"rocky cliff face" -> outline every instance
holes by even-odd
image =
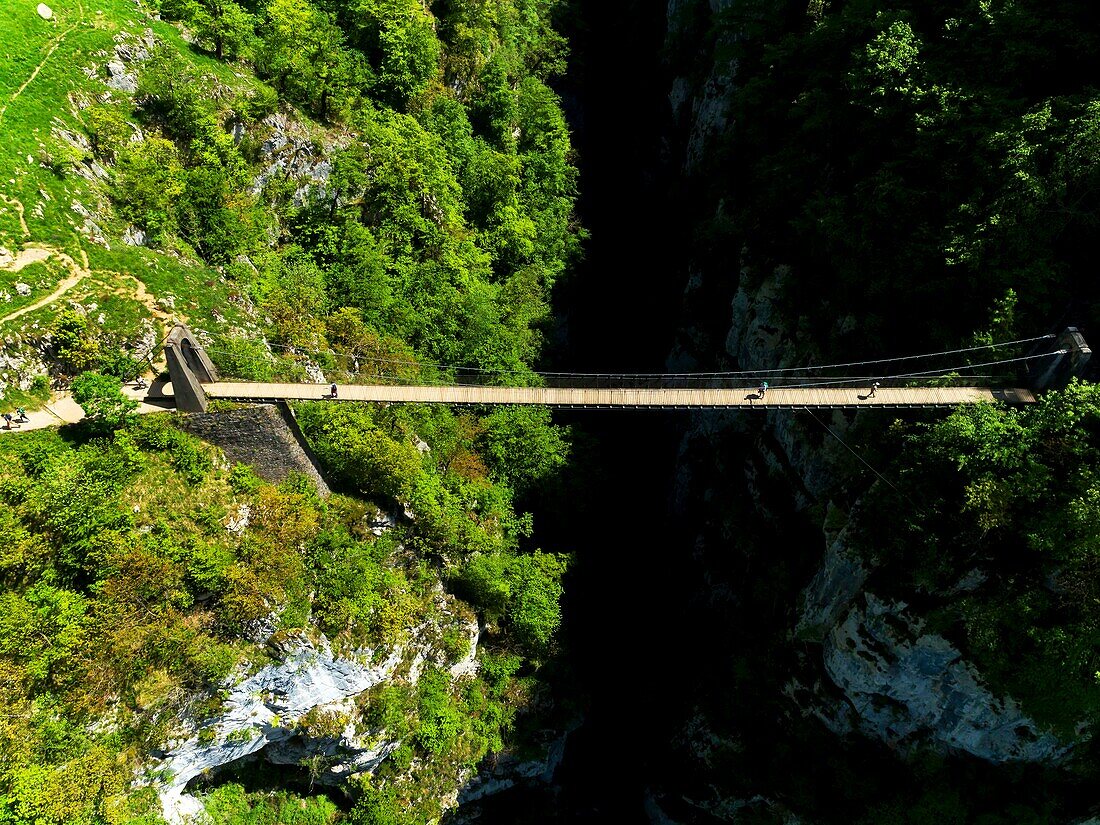
[[[850,708],[845,727],[833,726],[838,733],[848,732],[849,726],[907,753],[926,747],[964,753],[992,762],[1059,762],[1070,750],[1052,734],[1040,730],[1011,697],[996,697],[984,686],[980,675],[944,637],[924,631],[924,621],[908,613],[904,604],[885,602],[865,591],[842,619],[831,627],[823,643],[823,663],[826,674],[842,692]]]
[[[334,782],[354,772],[373,770],[399,743],[387,740],[383,730],[359,733],[353,720],[354,698],[390,677],[401,659],[401,652],[396,650],[372,666],[373,651],[361,651],[353,658],[335,657],[323,636],[316,645],[303,636],[290,641],[283,649],[281,661],[265,667],[253,676],[226,687],[227,695],[220,714],[195,730],[189,738],[171,747],[154,772],[164,776],[159,789],[165,815],[175,823],[202,812],[202,802],[184,793],[189,782],[200,775],[256,754],[275,764],[296,765],[309,756],[318,754],[333,761],[317,779]],[[338,734],[319,738],[297,731],[298,724],[309,712],[320,712],[347,721]]]
[[[846,549],[844,527],[835,538],[826,533],[812,581],[801,594],[796,629],[804,637],[822,640],[824,673],[847,695],[855,715],[854,728],[894,747],[918,741],[968,753],[991,762],[1058,760],[1067,749],[1051,735],[1038,732],[1035,723],[1023,716],[1011,697],[997,697],[981,685],[981,677],[946,640],[923,633],[921,618],[897,606],[886,606],[864,588],[868,573],[859,559]],[[698,419],[686,438],[691,441],[724,439],[723,430],[732,426],[753,439],[748,466],[764,467],[771,495],[784,486],[787,507],[810,517],[813,504],[837,511],[832,501],[844,476],[842,447],[825,429],[843,439],[854,422],[854,415],[839,411],[814,414],[817,419],[780,412],[769,413],[765,421],[729,422],[715,430],[712,422]],[[725,357],[742,369],[789,365],[798,353],[775,306],[783,281],[793,275],[780,265],[754,286],[746,286],[744,277],[732,299]],[[751,473],[736,482],[759,503],[762,480]],[[863,607],[848,607],[857,597],[863,597]],[[865,489],[871,479],[860,479],[855,484]]]
[[[800,648],[784,692],[790,717],[816,721],[839,736],[856,734],[903,753],[929,748],[997,764],[1012,762],[1058,764],[1071,747],[1029,719],[1011,697],[994,695],[977,671],[947,639],[928,631],[919,609],[883,599],[868,589],[869,568],[848,547],[845,516],[874,478],[855,473],[837,437],[845,438],[855,422],[854,415],[775,412],[757,416],[701,414],[694,417],[684,436],[675,501],[681,517],[695,526],[694,553],[705,595],[715,607],[715,622],[767,621],[744,613],[752,598],[747,587],[762,587],[760,566],[789,577],[769,583],[789,606],[776,608],[773,619],[786,624],[789,641]],[[780,295],[803,275],[776,261],[764,268],[742,264],[736,275],[699,260],[688,262],[685,283],[685,316],[679,342],[668,362],[677,370],[778,368],[805,362],[814,355],[781,311]],[[727,48],[734,34],[704,37],[696,46],[710,61],[694,58],[694,71],[673,79],[670,98],[683,137],[679,161],[687,178],[705,165],[709,145],[732,124],[729,94],[737,82],[737,63]],[[668,7],[670,40],[695,37],[724,5],[718,0],[670,0]],[[691,309],[718,297],[730,308],[722,320],[700,320]],[[735,181],[711,206],[710,220],[720,217],[726,201],[737,198]],[[825,533],[825,541],[812,538],[815,525]],[[836,319],[840,328],[852,319]]]
[[[451,665],[442,657],[440,639],[442,627],[452,624],[454,600],[439,589],[434,598],[437,615],[409,634],[407,643],[388,649],[368,649],[336,654],[323,634],[315,639],[301,633],[268,643],[276,660],[251,675],[232,676],[221,689],[221,708],[211,719],[185,722],[179,736],[167,745],[159,761],[147,766],[139,781],[153,784],[159,792],[165,815],[172,823],[187,823],[202,814],[202,801],[186,792],[192,780],[257,757],[276,765],[313,766],[313,781],[336,786],[352,775],[373,772],[402,742],[383,728],[372,727],[363,716],[368,691],[384,683],[414,685],[428,663],[446,669],[453,681],[477,670],[478,623],[467,620],[468,654]]]
[[[711,49],[712,56],[701,83],[680,75],[673,80],[669,97],[675,116],[690,123],[683,156],[683,167],[686,172],[695,172],[707,156],[712,141],[728,127],[730,122],[730,92],[735,85],[738,66],[737,60],[728,54],[728,47],[737,40],[734,33],[722,33]],[[732,0],[669,0],[667,14],[669,39],[691,38],[691,24],[700,18],[722,12],[732,4]]]

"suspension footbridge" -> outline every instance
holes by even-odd
[[[879,387],[872,395],[869,387],[778,387],[761,393],[759,387],[743,386],[726,388],[524,387],[431,385],[423,386],[376,385],[340,385],[336,400],[371,402],[461,405],[535,405],[562,408],[757,409],[880,407],[889,408],[949,407],[965,404],[999,401],[1016,404],[1036,402],[1032,391],[1024,388],[996,389],[968,386],[944,387]],[[207,398],[240,401],[331,400],[327,385],[284,383],[215,382],[202,385]]]
[[[706,409],[899,408],[947,407],[997,401],[1013,404],[1036,403],[1035,391],[1054,386],[1081,372],[1091,353],[1078,330],[953,350],[837,364],[704,373],[615,374],[527,372],[520,374],[383,357],[353,359],[358,367],[369,366],[373,372],[372,383],[341,383],[334,398],[327,383],[221,381],[206,349],[180,324],[168,336],[165,347],[171,382],[164,392],[181,411],[204,411],[210,399],[250,402],[317,400],[458,405],[536,405],[563,408],[610,409]],[[314,353],[298,348],[287,348],[296,357],[304,359],[333,353]],[[962,361],[916,371],[911,367],[930,364],[932,359]],[[1018,351],[1030,346],[1029,354],[995,357],[998,353]],[[1028,380],[1009,382],[1005,376],[1015,377],[1025,368]]]

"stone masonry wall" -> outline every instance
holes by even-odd
[[[219,412],[197,413],[182,416],[179,425],[185,430],[222,450],[230,461],[250,464],[261,478],[274,483],[282,482],[292,470],[302,473],[313,479],[320,495],[327,495],[330,490],[289,411],[272,405],[260,405]]]

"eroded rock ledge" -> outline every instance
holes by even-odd
[[[887,603],[868,591],[829,632],[822,647],[825,671],[843,693],[851,707],[853,726],[903,752],[927,744],[942,750],[961,752],[995,763],[1020,762],[1058,762],[1071,750],[1051,732],[1041,730],[1012,697],[996,697],[984,684],[978,672],[945,637],[924,632],[924,622],[907,614],[903,603]]]
[[[480,628],[474,619],[464,623],[469,643],[468,652],[461,660],[450,665],[441,657],[437,637],[450,615],[450,598],[439,589],[436,600],[438,617],[413,630],[407,643],[390,649],[362,649],[342,654],[334,652],[324,635],[293,634],[274,645],[277,660],[245,678],[228,679],[221,692],[223,699],[218,715],[200,723],[185,724],[184,730],[138,778],[139,784],[153,784],[158,790],[165,816],[173,823],[186,823],[203,813],[202,801],[186,793],[188,784],[197,777],[254,756],[275,764],[299,766],[319,756],[323,767],[314,778],[318,783],[336,785],[356,774],[373,772],[402,742],[365,722],[360,696],[381,683],[400,681],[414,685],[428,663],[445,668],[453,681],[476,671]]]

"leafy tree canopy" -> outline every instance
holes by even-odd
[[[72,382],[71,389],[73,399],[83,408],[90,422],[97,428],[109,430],[114,429],[126,423],[138,406],[138,402],[122,394],[122,380],[115,376],[85,371]]]

